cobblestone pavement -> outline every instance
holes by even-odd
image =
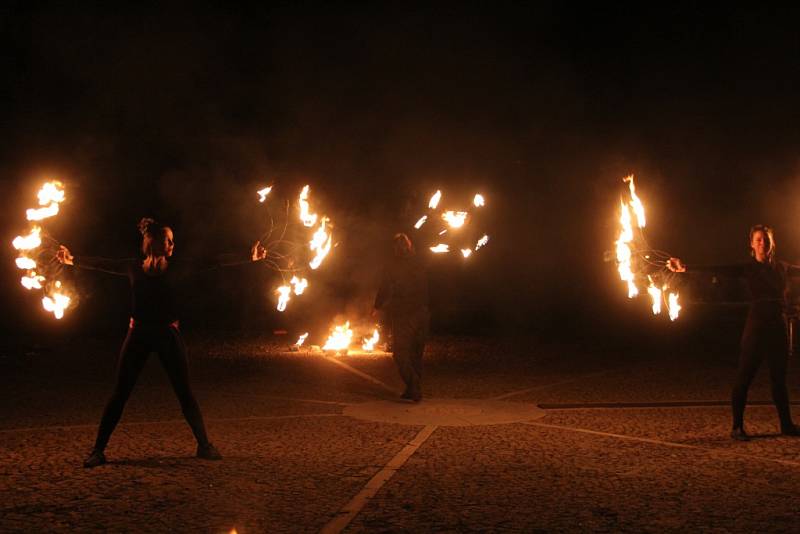
[[[190,339],[192,380],[212,438],[226,458],[219,463],[194,459],[194,441],[155,357],[147,365],[107,451],[110,464],[88,471],[80,466],[92,443],[99,415],[113,383],[116,341],[84,340],[3,346],[0,354],[0,532],[83,531],[274,532],[449,531],[800,531],[800,439],[780,436],[773,406],[749,406],[746,425],[758,438],[745,444],[728,440],[729,411],[725,403],[736,362],[699,356],[639,358],[623,354],[591,354],[579,348],[505,344],[472,339],[434,339],[426,354],[425,396],[446,399],[500,399],[549,406],[543,418],[521,423],[459,427],[404,425],[357,420],[342,415],[346,406],[393,397],[389,390],[321,357],[283,352],[280,345],[269,339]],[[390,357],[347,357],[343,362],[395,389],[401,387]],[[765,369],[750,392],[753,401],[770,400]],[[791,398],[800,400],[800,373],[791,371]]]

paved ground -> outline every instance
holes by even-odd
[[[709,356],[702,351],[642,358],[634,353],[593,353],[574,347],[473,339],[435,339],[428,345],[425,390],[428,419],[400,418],[390,390],[400,386],[390,357],[353,356],[335,362],[318,355],[284,353],[273,340],[248,338],[205,339],[190,336],[193,382],[212,437],[226,458],[221,463],[195,460],[193,440],[155,357],[148,365],[106,452],[111,464],[87,471],[80,464],[91,446],[100,412],[112,385],[116,341],[89,340],[5,343],[0,359],[0,531],[176,531],[197,532],[430,531],[800,531],[800,439],[781,438],[772,406],[748,407],[748,428],[761,437],[747,444],[728,440],[729,412],[725,404],[736,356]],[[491,424],[475,411],[475,399],[499,409],[512,402],[515,423]],[[395,410],[390,423],[346,416],[361,407],[373,417],[383,401]],[[769,400],[765,370],[751,392],[752,401]],[[469,424],[451,427],[438,417],[453,407]],[[800,373],[791,372],[791,397],[800,400]]]

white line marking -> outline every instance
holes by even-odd
[[[342,508],[335,517],[322,527],[321,534],[337,534],[346,528],[349,524],[377,493],[384,484],[391,479],[394,475],[431,435],[439,427],[432,425],[424,427],[421,431],[376,474],[371,478],[361,490],[346,504]]]
[[[795,467],[800,467],[800,462],[770,458],[759,456],[739,453],[732,451],[666,441],[656,439],[639,437],[572,427],[533,422],[523,422],[527,425],[542,427],[600,436],[639,442],[676,448],[680,448],[701,451],[711,455],[721,455],[773,463]]]

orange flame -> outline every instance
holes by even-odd
[[[285,311],[287,304],[290,299],[291,287],[289,286],[281,286],[276,289],[276,292],[279,296],[277,307],[277,310],[281,312]]]
[[[652,299],[652,311],[654,315],[660,314],[662,309],[662,289],[657,288],[654,283],[651,277],[649,275],[648,277],[650,284],[647,290]]]
[[[330,220],[326,217],[322,217],[320,226],[314,234],[309,244],[311,250],[315,252],[315,256],[308,265],[314,270],[317,269],[330,251],[332,246],[332,233],[328,233],[326,230],[326,223]]]
[[[435,246],[430,247],[430,250],[435,253],[448,253],[449,251],[449,245],[445,244],[438,244]]]
[[[299,337],[295,345],[298,347],[302,346],[309,334],[308,331],[300,336]]]
[[[59,291],[55,291],[49,296],[44,296],[42,300],[43,307],[47,312],[52,312],[55,318],[59,319],[63,318],[65,309],[69,306],[71,299],[66,295]],[[59,290],[61,287],[61,281],[56,281],[55,286]]]
[[[632,200],[631,200],[630,204],[637,218],[637,226],[640,228],[644,228],[646,224],[644,207],[638,196],[636,195],[633,174],[623,179],[623,181],[629,184],[629,188]]]
[[[259,196],[259,202],[261,203],[265,202],[266,199],[272,189],[272,186],[268,186],[256,192]]]
[[[437,190],[436,192],[431,198],[429,202],[429,208],[431,209],[435,209],[437,208],[442,196],[441,190]]]
[[[59,205],[56,203],[52,203],[48,206],[43,208],[35,209],[26,209],[26,216],[27,220],[32,221],[37,221],[52,217],[59,213]]]
[[[363,338],[362,349],[366,351],[372,351],[380,338],[379,333],[377,328],[373,330],[373,333],[370,338]]]
[[[295,276],[291,279],[290,283],[293,287],[295,295],[302,295],[307,287],[308,287],[308,283],[307,279],[303,278],[301,279]]]
[[[352,340],[353,333],[350,327],[349,320],[342,325],[334,327],[333,331],[322,348],[323,350],[338,351],[342,351],[347,350]]]
[[[317,214],[310,213],[308,199],[310,186],[306,184],[302,190],[299,197],[300,215],[300,220],[302,221],[303,225],[310,228],[317,222]]]
[[[37,194],[40,206],[45,206],[52,203],[62,203],[65,199],[65,194],[62,183],[58,181],[51,181],[44,184]]]
[[[37,275],[34,271],[30,271],[27,276],[21,277],[21,282],[22,286],[29,290],[34,289],[42,289],[42,282],[46,281],[42,275]]]
[[[37,265],[34,260],[25,256],[17,257],[15,261],[18,268],[28,270],[35,269]]]
[[[476,245],[475,250],[476,251],[478,250],[487,244],[489,240],[489,236],[488,235],[484,235],[484,236],[480,238]]]
[[[12,244],[16,250],[31,250],[40,246],[42,242],[41,237],[41,228],[37,226],[34,226],[29,235],[15,237]]]
[[[422,216],[414,225],[415,229],[419,229],[420,228],[424,225],[427,220],[427,214],[426,216]]]
[[[464,258],[468,258],[472,253],[472,249],[467,248],[465,249],[461,249],[461,252]]]
[[[451,229],[460,228],[465,224],[468,213],[463,211],[447,211],[442,214],[442,219],[448,223]]]
[[[668,295],[668,306],[669,316],[671,321],[675,321],[679,316],[681,307],[678,301],[679,294],[675,292],[670,292]]]
[[[476,194],[474,197],[473,201],[473,205],[476,207],[481,207],[485,206],[485,200],[482,194]]]

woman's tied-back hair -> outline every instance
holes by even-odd
[[[151,256],[153,251],[153,241],[163,239],[164,233],[166,227],[152,218],[142,218],[138,224],[138,228],[142,236],[142,251],[145,256]]]
[[[774,261],[776,246],[773,230],[771,227],[761,224],[756,224],[750,228],[749,235],[750,243],[752,243],[753,235],[757,232],[762,232],[769,242],[769,247],[767,251],[767,261],[772,264]],[[751,247],[750,254],[755,255]]]

